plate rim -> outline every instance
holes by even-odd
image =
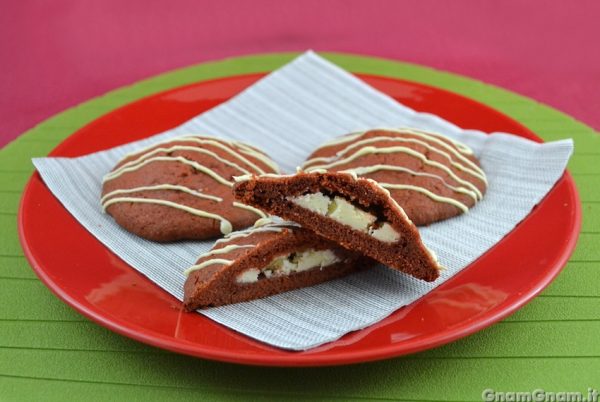
[[[291,352],[283,358],[279,356],[272,360],[265,359],[264,353],[254,353],[233,357],[231,353],[224,353],[220,350],[184,340],[172,341],[170,337],[155,332],[151,335],[132,329],[134,325],[124,326],[124,321],[116,317],[109,319],[79,303],[57,285],[46,273],[33,255],[26,240],[23,224],[24,202],[35,178],[41,179],[36,171],[29,179],[21,197],[18,214],[18,235],[26,257],[36,274],[42,281],[57,297],[80,313],[112,331],[150,345],[193,356],[236,363],[266,366],[317,366],[348,364],[378,360],[414,353],[448,343],[479,331],[511,314],[530,301],[552,282],[564,267],[574,250],[581,227],[581,201],[570,172],[566,171],[560,180],[566,180],[574,200],[574,219],[570,239],[563,248],[559,259],[536,286],[492,315],[487,314],[484,319],[478,319],[475,323],[467,322],[453,327],[452,331],[445,331],[440,335],[424,339],[418,342],[411,342],[412,347],[402,349],[401,353],[395,351],[394,345],[379,346],[374,354],[372,349],[368,350],[332,353],[325,355],[305,355],[311,359],[297,360],[297,352]],[[106,115],[148,97],[202,83],[231,78],[238,76],[255,75],[255,73],[229,75],[212,79],[202,79],[188,84],[175,86],[165,90],[160,90],[118,106],[94,118],[70,134],[54,147],[51,154],[58,150],[81,130]],[[539,139],[533,132],[517,120],[496,109],[468,96],[414,80],[367,73],[354,73],[359,75],[370,76],[397,81],[405,81],[447,92],[452,93],[493,111],[518,124]],[[193,350],[181,347],[181,344],[193,345]],[[234,330],[221,326],[230,332]],[[466,271],[461,271],[455,278]],[[435,341],[428,340],[435,337]]]

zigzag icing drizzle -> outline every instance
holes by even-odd
[[[263,218],[256,221],[253,227],[243,230],[231,233],[223,238],[216,241],[215,245],[222,243],[228,243],[235,239],[247,237],[253,234],[263,232],[280,232],[287,228],[300,226],[292,222],[276,222],[269,218]],[[256,247],[256,244],[233,244],[231,245],[227,245],[221,248],[214,249],[200,256],[199,259],[217,254],[225,254],[238,249],[247,248],[252,248]],[[214,264],[227,265],[231,264],[234,261],[218,258],[214,258],[192,266],[184,271],[187,276],[192,272]]]
[[[190,166],[196,170],[205,174],[220,184],[232,187],[233,183],[206,166],[182,156],[154,156],[160,153],[170,154],[175,151],[181,151],[194,152],[207,155],[225,165],[233,168],[245,175],[252,174],[267,174],[264,170],[246,158],[242,153],[249,155],[261,161],[275,171],[278,171],[275,163],[262,153],[244,144],[238,142],[219,139],[209,139],[198,136],[183,136],[156,143],[138,151],[126,155],[124,159],[137,156],[135,159],[123,164],[103,178],[104,183],[140,169],[154,162],[176,162]],[[115,190],[103,196],[101,202],[104,211],[109,206],[120,202],[153,204],[160,205],[184,211],[197,216],[219,220],[222,234],[229,234],[232,230],[231,223],[221,215],[202,210],[171,201],[153,198],[133,197],[120,195],[146,191],[179,191],[195,197],[209,200],[219,203],[223,201],[221,197],[201,192],[194,189],[179,185],[166,183],[154,185]],[[181,145],[161,146],[179,142],[213,146],[226,152],[252,169],[250,170],[209,150],[189,145]],[[232,202],[233,207],[250,211],[262,218],[266,216],[263,212],[255,208],[236,202]]]
[[[457,171],[463,172],[482,182],[487,186],[487,179],[483,170],[473,162],[464,156],[474,154],[468,146],[439,134],[412,129],[401,129],[379,128],[372,130],[354,133],[333,140],[321,146],[317,150],[348,143],[348,145],[331,156],[313,158],[303,163],[303,169],[307,172],[326,172],[330,169],[347,164],[367,155],[401,153],[414,157],[426,165],[433,167],[447,175],[460,185],[450,185],[442,175],[432,173],[418,172],[403,166],[380,164],[350,168],[339,171],[352,174],[356,177],[383,170],[402,172],[417,176],[427,177],[436,179],[445,187],[456,193],[464,194],[472,198],[476,202],[482,199],[482,193],[473,183],[458,176]],[[437,202],[452,204],[463,212],[468,212],[469,207],[463,203],[453,198],[443,196],[423,187],[414,185],[395,183],[380,183],[381,187],[394,190],[416,191]],[[412,143],[425,147],[428,151],[439,155],[447,160],[450,166],[428,158],[428,155],[403,145],[380,147],[371,145],[380,141],[407,143]],[[359,139],[366,133],[378,130],[391,132],[411,137],[387,136],[383,135],[367,138]],[[449,144],[443,140],[449,141],[454,147]]]
[[[358,138],[368,131],[379,131],[377,130],[401,133],[406,133],[420,136],[424,138],[433,139],[441,142],[445,142],[439,138],[442,138],[450,142],[463,154],[468,155],[472,155],[473,153],[472,149],[460,142],[434,132],[429,132],[413,128],[405,127],[400,128],[382,127],[377,127],[369,130],[356,132],[337,138],[331,140],[322,145],[319,149],[353,141],[354,139]]]
[[[181,210],[197,216],[214,219],[220,221],[220,229],[223,234],[231,233],[233,229],[231,223],[226,219],[220,215],[211,213],[198,209],[166,200],[150,198],[128,197],[116,197],[110,199],[103,204],[103,207],[106,208],[112,204],[124,202],[131,203],[141,203],[161,205]]]
[[[207,195],[200,192],[181,185],[162,184],[160,185],[147,186],[143,186],[127,189],[119,189],[108,193],[101,198],[101,203],[104,204],[107,199],[116,195],[121,194],[126,194],[138,192],[142,191],[165,190],[174,190],[184,192],[197,197],[212,200],[218,202],[224,201],[223,199],[217,196]]]
[[[145,153],[158,145],[168,144],[174,142],[189,142],[201,145],[211,145],[221,149],[229,153],[233,156],[250,166],[260,174],[265,173],[263,170],[243,156],[239,154],[236,150],[231,149],[233,146],[239,148],[239,152],[252,156],[259,160],[276,172],[280,172],[278,166],[265,154],[241,142],[228,140],[220,138],[208,138],[198,135],[186,135],[168,139],[153,144],[134,152],[129,153],[124,156],[124,159],[143,153]],[[229,146],[222,145],[224,143]]]
[[[227,180],[213,170],[206,167],[207,166],[202,165],[195,161],[190,160],[181,156],[174,157],[164,156],[160,156],[147,159],[133,166],[127,167],[122,170],[107,174],[102,181],[107,182],[123,175],[123,174],[135,171],[153,162],[159,161],[170,162],[178,162],[192,167],[196,170],[206,174],[220,183],[231,187],[233,186],[233,182]]]
[[[341,172],[353,174],[356,177],[383,170],[396,171],[408,173],[412,175],[432,178],[441,182],[446,187],[458,193],[462,193],[468,195],[476,201],[480,199],[477,193],[465,187],[453,186],[449,184],[441,177],[437,175],[429,173],[415,171],[405,167],[390,165],[379,164],[374,166],[356,167],[351,169],[340,171]]]

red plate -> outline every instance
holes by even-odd
[[[503,240],[469,267],[418,301],[397,311],[382,321],[368,328],[348,334],[339,340],[305,352],[290,352],[265,345],[220,325],[201,315],[182,312],[179,302],[122,261],[87,232],[62,206],[46,187],[38,174],[34,174],[25,189],[19,212],[19,234],[26,256],[39,277],[58,297],[84,315],[115,332],[152,345],[177,352],[210,359],[258,365],[305,366],[345,364],[388,358],[432,348],[471,334],[507,316],[522,306],[548,285],[566,263],[575,245],[581,222],[580,204],[572,178],[567,172],[538,207]],[[94,121],[69,137],[52,152],[51,156],[79,156],[143,138],[173,127],[226,100],[261,78],[265,74],[253,74],[202,82],[153,95],[116,110]],[[522,125],[489,107],[450,92],[416,83],[376,76],[359,75],[366,82],[416,110],[434,113],[464,128],[510,132],[537,141],[541,140]]]

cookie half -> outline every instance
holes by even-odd
[[[112,216],[119,225],[139,236],[153,241],[166,242],[187,239],[204,239],[224,235],[234,230],[250,226],[257,220],[265,216],[261,211],[234,201],[232,194],[233,177],[246,174],[278,173],[277,165],[264,153],[255,148],[240,142],[205,136],[190,135],[170,139],[127,155],[103,179],[101,204],[105,211]]]
[[[313,285],[349,274],[373,265],[372,261],[353,252],[346,250],[327,240],[292,223],[279,223],[269,222],[264,225],[233,233],[216,242],[212,250],[200,257],[195,265],[186,270],[188,276],[184,286],[184,305],[188,311],[258,299],[290,290]]]
[[[482,199],[487,187],[487,178],[472,150],[466,145],[439,134],[413,129],[375,129],[364,132],[350,134],[331,141],[316,149],[302,167],[305,172],[348,172],[360,177],[373,179],[386,189],[416,225],[426,225],[464,213]]]
[[[439,276],[439,268],[435,256],[422,243],[418,230],[408,218],[400,206],[390,197],[389,192],[370,179],[357,178],[347,173],[301,173],[287,176],[269,175],[240,177],[234,188],[235,197],[242,202],[256,207],[271,214],[296,222],[322,236],[350,250],[358,251],[388,266],[404,272],[423,280],[432,281]]]

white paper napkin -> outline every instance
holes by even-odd
[[[259,147],[272,156],[286,172],[292,172],[321,142],[348,132],[375,127],[413,127],[436,131],[468,144],[473,148],[488,176],[489,187],[484,199],[467,214],[420,229],[424,242],[437,253],[441,264],[447,268],[435,283],[425,283],[384,267],[380,267],[327,283],[255,301],[199,311],[217,322],[265,343],[292,350],[304,350],[332,341],[351,331],[369,326],[422,296],[450,278],[490,248],[516,226],[547,193],[561,176],[573,149],[571,139],[541,145],[509,134],[496,133],[489,135],[473,130],[464,130],[434,115],[417,112],[402,105],[312,52],[307,52],[290,63],[270,74],[229,101],[171,130],[144,140],[77,158],[35,158],[33,162],[50,190],[87,230],[130,265],[175,297],[182,301],[184,277],[183,271],[212,246],[213,241],[187,242],[165,245],[144,240],[123,230],[100,208],[101,179],[125,153],[161,140],[183,134],[205,134],[244,141]]]

